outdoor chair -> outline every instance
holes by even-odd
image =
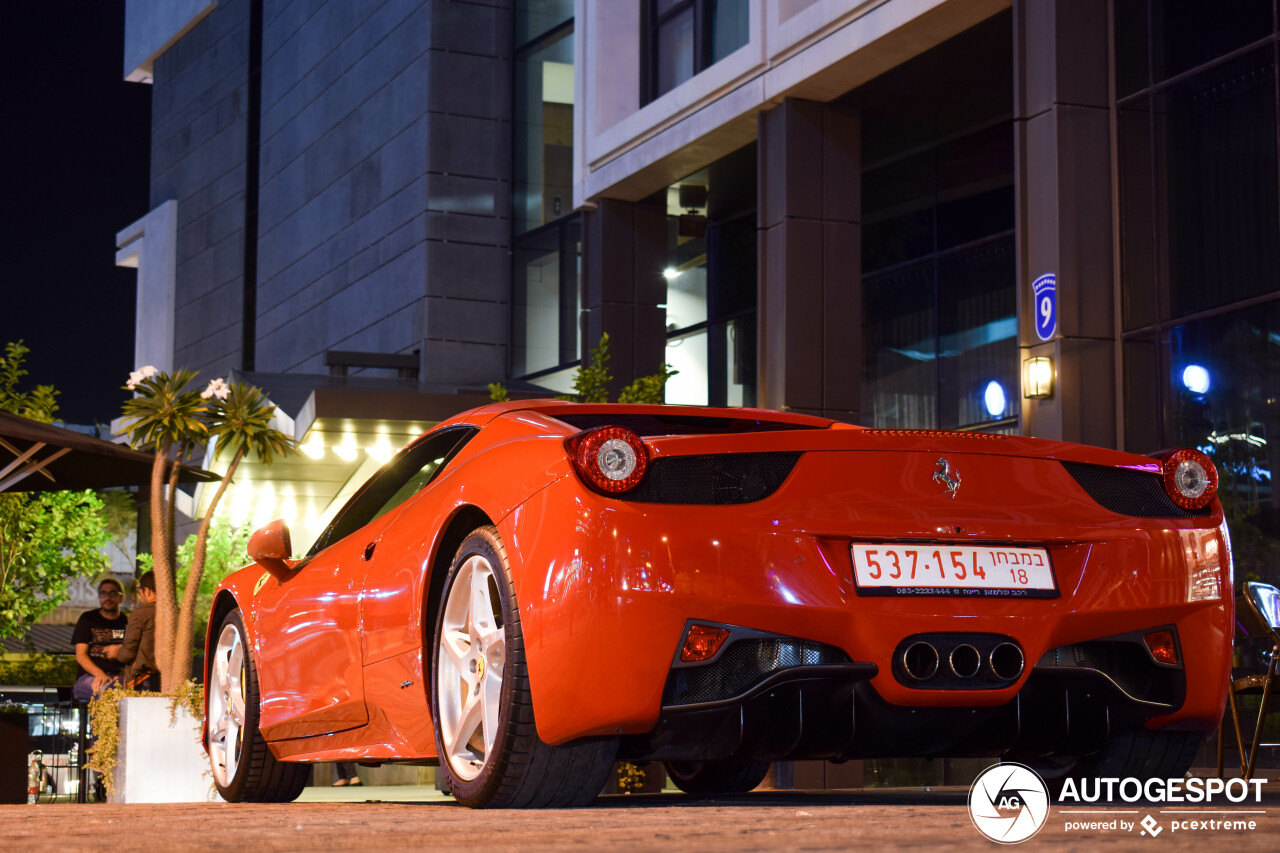
[[[1263,638],[1271,648],[1260,656],[1265,664],[1264,672],[1240,675],[1233,671],[1229,683],[1228,697],[1236,744],[1240,757],[1239,770],[1245,780],[1252,777],[1260,747],[1280,747],[1280,743],[1263,743],[1263,730],[1275,684],[1280,677],[1280,590],[1268,583],[1246,582],[1244,594],[1237,599],[1237,623],[1248,638]],[[1257,721],[1249,740],[1245,739],[1240,717],[1239,696],[1259,693],[1261,698]],[[1223,754],[1226,731],[1225,716],[1219,730],[1217,754],[1219,778],[1223,776]]]

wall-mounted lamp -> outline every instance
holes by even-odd
[[[1053,394],[1054,373],[1053,360],[1049,357],[1032,357],[1024,360],[1024,396],[1029,399],[1042,398],[1051,398]]]

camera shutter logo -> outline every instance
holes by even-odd
[[[992,766],[980,774],[972,785],[968,802],[970,817],[976,829],[987,838],[998,843],[1011,844],[1022,842],[1036,835],[1047,822],[1050,802],[1047,786],[1037,773],[1024,765],[1005,763]]]

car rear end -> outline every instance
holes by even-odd
[[[507,523],[521,540],[523,603],[540,734],[551,741],[604,733],[625,733],[624,755],[671,760],[838,758],[882,756],[1083,754],[1101,747],[1112,733],[1134,727],[1208,732],[1220,718],[1230,660],[1232,580],[1226,529],[1216,500],[1189,509],[1174,502],[1161,460],[1057,442],[983,434],[866,430],[795,418],[753,429],[637,435],[646,470],[622,492],[605,493],[575,456],[575,476],[563,477],[525,503]],[[572,427],[604,425],[563,411],[557,416]],[[570,430],[569,455],[586,440]]]

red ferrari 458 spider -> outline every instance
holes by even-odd
[[[661,760],[682,790],[701,794],[750,791],[775,760],[992,755],[1029,764],[1048,778],[1180,776],[1224,710],[1233,624],[1232,566],[1212,462],[1195,449],[1147,457],[1054,441],[993,434],[859,428],[814,417],[760,410],[535,402],[497,403],[456,416],[409,445],[358,491],[304,556],[294,560],[282,521],[257,531],[248,545],[254,564],[228,577],[215,594],[206,649],[206,743],[218,789],[230,801],[287,801],[296,798],[316,761],[436,763],[458,801],[479,808],[586,804],[600,792],[615,760]]]

